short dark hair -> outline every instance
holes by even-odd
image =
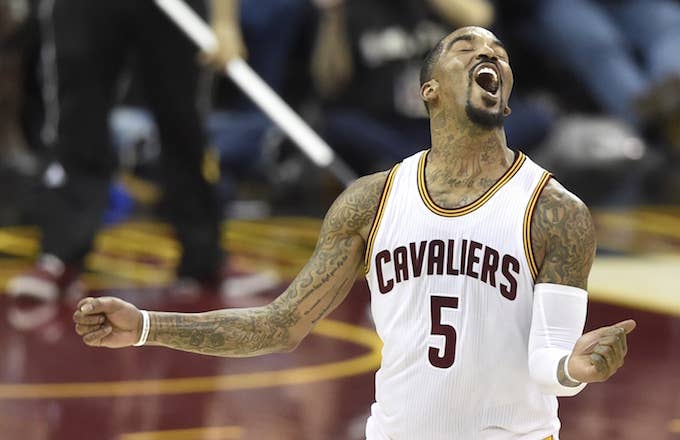
[[[434,68],[438,61],[443,51],[445,45],[444,44],[446,37],[443,37],[426,55],[422,64],[420,72],[420,84],[421,86],[428,81],[432,79],[432,75]]]
[[[444,46],[444,41],[447,37],[444,37],[438,41],[438,42],[426,55],[422,64],[420,72],[420,85],[421,87],[427,82],[432,79],[433,70],[443,52]],[[427,103],[428,102],[424,102],[425,108],[429,116],[429,107]]]

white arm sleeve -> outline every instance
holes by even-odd
[[[585,383],[575,387],[568,387],[559,383],[557,373],[560,360],[564,357],[570,355],[577,340],[582,334],[585,322],[587,307],[587,292],[579,288],[556,284],[540,283],[535,286],[534,291],[533,310],[528,349],[528,360],[530,376],[539,386],[543,393],[558,396],[572,396],[578,394],[586,385]]]

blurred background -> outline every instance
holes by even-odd
[[[214,359],[150,348],[111,352],[84,348],[69,322],[74,305],[83,293],[117,295],[148,309],[191,311],[262,304],[281,292],[311,254],[323,215],[344,186],[330,170],[317,167],[228,78],[198,62],[198,50],[150,0],[0,0],[0,439],[360,439],[373,395],[373,374],[380,361],[380,341],[371,329],[366,282],[359,279],[349,299],[295,353],[244,360]],[[529,155],[590,206],[596,222],[599,247],[590,282],[589,329],[633,316],[640,327],[630,339],[630,360],[614,379],[561,402],[562,439],[680,439],[680,148],[680,0],[192,0],[187,3],[212,24],[222,42],[229,41],[263,79],[333,148],[338,156],[358,175],[380,171],[429,145],[429,122],[419,95],[418,75],[423,57],[438,40],[462,25],[479,25],[492,29],[508,49],[515,77],[511,116],[506,121],[508,145]]]

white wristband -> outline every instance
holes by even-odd
[[[148,311],[144,310],[139,310],[142,314],[142,330],[139,339],[137,343],[133,344],[135,346],[142,346],[146,344],[149,333],[150,327],[150,319]]]
[[[565,377],[572,382],[580,384],[581,382],[577,380],[574,379],[569,373],[568,366],[571,355],[570,353],[565,360],[563,368]]]

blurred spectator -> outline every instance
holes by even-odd
[[[248,62],[263,80],[277,93],[294,106],[300,101],[295,84],[291,84],[291,77],[295,77],[299,64],[295,58],[297,50],[306,51],[305,43],[310,25],[309,0],[259,0],[255,2],[242,2],[240,10],[240,22],[244,40],[249,50]],[[222,178],[221,186],[224,192],[231,192],[229,178],[251,176],[265,167],[266,150],[275,144],[280,144],[284,137],[264,113],[227,79],[218,78],[215,96],[215,107],[207,119],[207,128],[211,143],[219,151],[221,168],[228,171],[227,176]],[[277,170],[268,169],[269,177]]]
[[[177,273],[180,280],[217,286],[221,278],[222,258],[219,229],[220,215],[213,188],[202,175],[204,136],[197,101],[197,91],[201,69],[196,65],[196,48],[152,1],[124,0],[47,0],[40,3],[45,111],[42,139],[50,149],[51,161],[42,178],[45,188],[39,221],[42,232],[42,254],[31,271],[10,280],[6,289],[12,295],[52,301],[75,285],[84,258],[101,223],[107,204],[110,179],[116,168],[116,157],[111,147],[108,128],[108,114],[115,101],[120,74],[129,59],[134,58],[143,82],[145,95],[157,121],[162,148],[161,167],[169,218],[175,227],[183,252]],[[236,17],[237,0],[213,0],[213,26],[220,41],[220,48],[214,54],[204,54],[205,61],[223,67],[228,59],[244,50]],[[207,6],[203,0],[190,0],[189,5],[203,15],[207,15]]]
[[[339,149],[346,161],[363,173],[371,172],[397,161],[430,144],[429,125],[420,95],[419,74],[424,55],[453,28],[465,25],[489,26],[494,18],[494,10],[491,3],[485,0],[314,0],[319,12],[319,27],[311,66],[316,87],[324,101],[325,114],[323,133],[330,143]],[[514,99],[511,105],[516,114],[508,120],[508,143],[524,149],[545,135],[552,120],[551,112],[535,111],[532,105]]]
[[[13,0],[0,2],[0,160],[5,166],[7,162],[15,161],[20,150],[24,150],[25,142],[22,136],[19,123],[21,102],[22,74],[21,29],[28,15],[28,4],[24,1]]]
[[[538,50],[549,60],[562,66],[580,81],[602,110],[642,129],[649,123],[664,128],[668,139],[680,148],[680,61],[680,4],[672,0],[521,0],[523,17],[518,23],[525,44]],[[516,8],[518,2],[508,2]]]
[[[420,95],[418,80],[422,57],[453,27],[468,24],[488,25],[494,15],[488,1],[426,0],[314,0],[319,12],[318,32],[311,65],[315,85],[326,104],[323,133],[353,167],[364,173],[394,162],[429,144],[429,125]]]
[[[28,0],[5,0],[0,2],[0,187],[13,189],[0,192],[0,224],[15,224],[21,221],[26,207],[31,205],[31,188],[39,165],[27,147],[22,128],[22,115],[26,106],[26,82],[24,76],[24,66],[27,62],[28,31],[32,24]]]
[[[234,200],[238,196],[234,179],[251,181],[266,185],[277,191],[285,189],[275,183],[283,179],[293,180],[300,175],[280,162],[281,146],[286,146],[285,136],[257,106],[235,85],[225,76],[216,76],[213,89],[213,105],[211,111],[205,115],[205,123],[209,144],[218,157],[220,169],[226,172],[221,174],[218,189],[220,200],[232,208],[244,205]],[[309,75],[305,66],[309,51],[308,34],[313,25],[310,12],[311,6],[308,0],[259,0],[255,2],[242,2],[239,9],[239,20],[244,42],[248,49],[248,63],[266,83],[294,107],[306,98],[303,87],[307,82],[299,73]],[[112,122],[115,144],[123,158],[140,159],[151,166],[156,155],[157,133],[153,118],[145,108],[143,100],[137,99],[135,90],[142,88],[133,76],[131,98],[126,100],[124,106],[119,106],[113,113]]]

